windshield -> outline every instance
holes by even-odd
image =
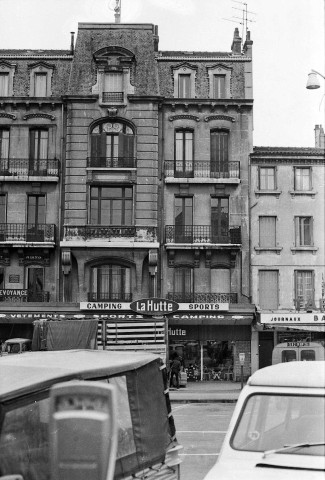
[[[244,406],[230,443],[234,449],[250,451],[264,451],[282,448],[289,445],[304,443],[325,443],[325,429],[324,421],[325,403],[325,398],[318,396],[306,396],[256,394],[249,396]],[[324,446],[317,445],[299,449],[288,450],[282,453],[293,454],[324,455]]]

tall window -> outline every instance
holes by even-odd
[[[259,216],[259,247],[264,248],[271,248],[276,246],[276,216]]]
[[[214,243],[228,243],[229,237],[229,199],[226,197],[211,197],[211,219],[212,241]]]
[[[193,197],[175,197],[175,241],[183,243],[192,243],[193,225]]]
[[[194,281],[193,268],[189,267],[178,267],[174,269],[174,298],[180,302],[189,303],[194,301]]]
[[[226,84],[226,76],[224,75],[213,75],[213,88],[214,98],[218,99],[225,98],[226,96],[226,92],[225,88]]]
[[[5,269],[2,267],[0,267],[0,289],[4,289],[5,287]]]
[[[49,134],[48,130],[44,129],[31,129],[30,132],[30,141],[29,164],[29,169],[31,173],[40,173],[46,170],[47,166],[48,150],[48,144]]]
[[[124,225],[131,226],[132,224],[133,196],[132,187],[101,187],[91,187],[90,194],[90,224],[101,225]]]
[[[314,307],[314,272],[310,270],[296,270],[295,273],[295,291],[296,305],[297,309],[303,308]]]
[[[229,168],[228,163],[229,150],[228,146],[229,142],[229,133],[226,131],[219,130],[217,131],[211,131],[210,136],[210,143],[211,165],[211,176],[217,177],[223,177],[225,172],[226,174]]]
[[[230,282],[230,269],[216,268],[212,268],[211,271],[211,292],[216,293],[230,293],[231,289]]]
[[[306,191],[311,190],[312,186],[311,177],[311,168],[309,167],[305,167],[301,168],[299,167],[295,167],[294,170],[294,190],[301,191]]]
[[[175,131],[175,176],[184,177],[188,176],[192,176],[193,172],[193,131],[185,130]]]
[[[276,310],[279,305],[279,288],[278,281],[279,272],[276,270],[259,270],[259,305],[261,309],[270,310]]]
[[[313,246],[313,217],[295,217],[295,234],[296,246]]]
[[[117,122],[112,123],[106,123],[96,126],[91,133],[91,151],[90,166],[99,167],[135,167],[134,160],[135,137],[131,128],[124,124]]]
[[[0,224],[5,224],[6,222],[6,212],[7,196],[4,194],[0,194]]]
[[[45,97],[48,95],[47,88],[47,73],[35,73],[34,82],[34,96],[37,97]]]
[[[42,301],[44,292],[44,285],[45,269],[42,267],[27,267],[27,273],[26,286],[28,290],[28,301]]]
[[[179,74],[178,77],[178,97],[181,98],[190,98],[191,96],[191,74]]]
[[[275,190],[276,188],[276,177],[275,175],[276,171],[275,167],[260,167],[259,170],[259,189],[262,190]]]
[[[45,195],[28,195],[27,200],[27,221],[28,225],[36,227],[45,223],[45,215],[46,211],[45,202]]]
[[[5,72],[0,72],[0,97],[3,96],[8,96],[9,94],[9,73]]]
[[[92,268],[92,284],[91,301],[101,300],[131,301],[131,285],[130,268],[118,265],[111,264]]]
[[[9,143],[10,133],[9,129],[0,129],[0,159],[7,160],[9,157]],[[8,161],[7,163],[6,161],[4,165],[1,161],[0,169],[6,169]]]
[[[123,74],[118,72],[111,72],[109,73],[105,73],[104,77],[103,96],[103,102],[115,101],[119,102],[123,101]]]

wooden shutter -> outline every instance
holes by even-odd
[[[121,158],[124,165],[125,163],[125,166],[130,166],[133,164],[134,152],[134,135],[125,134],[120,132],[119,136],[119,140],[118,149],[119,147],[118,156],[120,160]]]
[[[260,216],[259,219],[259,235],[260,237],[259,242],[259,246],[263,248],[271,248],[276,246],[276,217],[270,216]]]
[[[96,166],[100,166],[102,162],[104,167],[105,165],[106,151],[106,135],[105,133],[103,134],[92,134],[91,137],[91,155],[92,165]]]
[[[278,307],[278,270],[259,270],[259,308],[267,310],[276,310]]]

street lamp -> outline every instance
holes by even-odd
[[[318,77],[317,79],[317,75],[321,76],[325,81],[325,76],[318,72],[314,70],[311,70],[311,73],[308,74],[308,79],[306,87],[308,89],[315,89],[320,88],[320,83]]]

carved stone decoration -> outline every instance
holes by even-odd
[[[210,250],[206,250],[205,253],[205,267],[207,268],[211,268],[211,263],[212,251]]]
[[[182,114],[178,115],[173,115],[169,116],[169,121],[173,122],[173,121],[181,119],[184,120],[193,120],[197,122],[200,122],[200,118],[197,116],[188,114]]]
[[[215,114],[217,115],[210,115],[205,117],[204,120],[206,122],[208,122],[214,120],[224,120],[232,122],[235,122],[235,118],[231,116],[227,115],[221,115]]]
[[[13,114],[1,112],[0,115],[0,117],[11,118],[9,119],[16,120],[17,118],[17,116]]]
[[[116,108],[108,108],[107,111],[109,117],[116,117],[118,112]]]
[[[170,268],[174,268],[175,266],[175,251],[173,250],[169,250],[167,251],[168,259],[168,265]]]
[[[11,265],[10,264],[10,254],[8,249],[1,249],[0,252],[0,265],[7,266]]]
[[[70,273],[72,264],[71,257],[71,251],[69,250],[63,250],[61,254],[61,260],[62,270],[64,275],[68,275]]]
[[[31,114],[27,114],[23,116],[23,120],[27,120],[35,118],[44,118],[48,119],[52,121],[54,121],[56,117],[53,115],[48,114],[44,113],[35,113]]]
[[[194,268],[199,268],[200,266],[200,250],[194,250]]]
[[[50,256],[49,251],[48,249],[36,250],[27,250],[19,249],[18,252],[18,262],[20,266],[35,265],[49,266],[50,264]]]

